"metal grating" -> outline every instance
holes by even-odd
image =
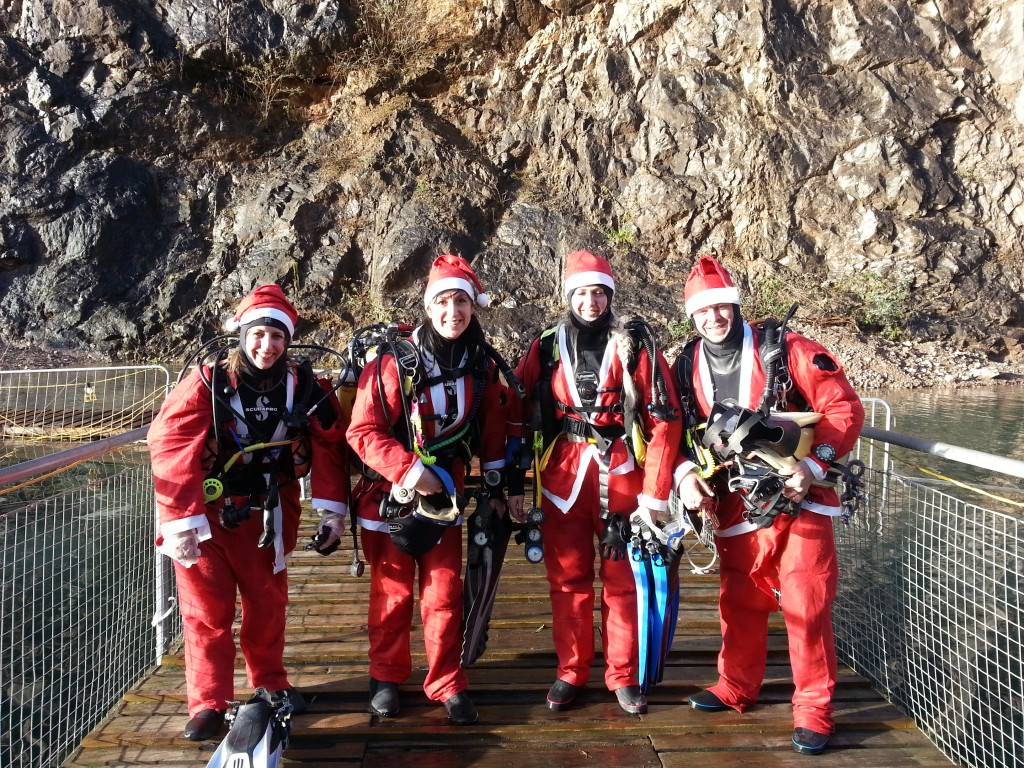
[[[78,466],[62,475],[65,490],[0,514],[3,580],[0,595],[0,667],[4,681],[0,703],[0,764],[8,768],[57,765],[154,662],[157,632],[151,621],[159,565],[154,565],[152,475],[144,453],[136,446]]]
[[[913,480],[868,470],[869,500],[848,527],[836,527],[841,566],[839,596],[835,610],[836,638],[841,660],[872,681],[888,699],[915,718],[920,728],[953,760],[971,768],[1020,768],[1024,760],[1024,652],[1020,591],[1024,566],[1021,550],[1022,523],[1016,517],[970,504]]]

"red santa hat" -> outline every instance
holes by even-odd
[[[245,325],[264,324],[282,328],[288,332],[290,339],[294,336],[295,328],[298,318],[297,312],[277,284],[259,286],[242,299],[233,318],[227,321],[225,326],[228,331],[236,331]]]
[[[461,290],[467,293],[476,304],[482,307],[487,307],[490,303],[490,299],[483,289],[482,285],[467,261],[458,255],[445,254],[437,257],[433,263],[430,270],[424,296],[424,304],[427,308],[437,295],[452,290]]]
[[[691,316],[698,310],[717,304],[740,304],[740,296],[729,272],[711,256],[701,256],[687,279],[684,291],[685,312],[687,316]]]
[[[594,285],[599,285],[614,291],[615,285],[609,261],[584,250],[569,253],[566,258],[566,265],[563,285],[565,296],[570,297],[577,288]]]

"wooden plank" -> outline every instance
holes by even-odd
[[[661,768],[662,762],[648,742],[638,740],[625,743],[608,745],[587,743],[518,747],[513,746],[499,747],[440,749],[435,746],[424,748],[401,746],[380,746],[367,751],[365,764],[380,768],[406,768],[411,765],[420,768],[453,768],[457,766],[486,766],[490,768],[521,768],[525,765],[544,765],[562,768],[591,768],[595,766],[643,768]]]
[[[599,652],[591,670],[591,679],[572,709],[558,714],[547,709],[545,698],[557,666],[551,638],[550,600],[544,571],[513,558],[506,565],[485,656],[467,672],[481,721],[469,728],[450,726],[442,706],[427,700],[421,688],[426,664],[418,610],[412,628],[413,674],[400,686],[402,709],[398,718],[381,719],[367,712],[368,669],[365,601],[369,580],[350,577],[345,553],[331,559],[300,551],[289,566],[291,586],[286,655],[291,681],[304,693],[310,708],[293,719],[291,741],[281,765],[370,767],[486,765],[490,768],[551,768],[555,766],[693,766],[696,761],[724,768],[762,766],[807,766],[809,758],[791,750],[793,683],[782,617],[774,614],[770,623],[768,661],[760,703],[747,712],[700,713],[688,706],[687,697],[714,682],[720,641],[717,611],[718,577],[684,574],[682,607],[675,646],[667,661],[664,680],[649,693],[649,713],[635,718],[624,713],[603,683],[603,663]],[[67,765],[76,768],[120,766],[204,766],[217,741],[194,744],[181,738],[187,717],[181,650],[167,654],[165,665],[137,684],[90,735]],[[842,667],[835,695],[837,734],[822,761],[831,766],[866,768],[949,765],[906,716],[887,703],[859,676]],[[236,659],[235,691],[241,701],[251,696],[240,654]],[[600,598],[595,604],[595,639],[600,650]]]
[[[774,750],[791,746],[787,740],[791,734],[766,733],[760,730],[706,730],[691,728],[680,728],[677,732],[669,734],[658,734],[653,737],[653,744],[659,753],[682,752],[717,752]],[[840,723],[830,742],[829,749],[888,750],[892,749],[927,750],[934,749],[921,732],[915,728],[859,728],[850,723]]]
[[[830,748],[817,759],[830,768],[903,768],[907,766],[918,766],[922,768],[950,768],[951,762],[936,751],[893,749],[877,750]],[[785,745],[776,750],[762,750],[754,753],[750,750],[730,752],[699,753],[699,758],[708,760],[717,768],[751,768],[752,764],[760,768],[807,768],[809,760],[815,757],[795,752],[790,745]],[[663,768],[693,768],[695,756],[693,752],[658,753]]]

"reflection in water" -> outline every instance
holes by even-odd
[[[972,389],[952,389],[908,390],[862,393],[866,397],[879,397],[891,404],[894,420],[893,431],[917,437],[1017,459],[1024,460],[1024,387],[1000,386]],[[918,475],[911,467],[921,466],[966,482],[989,484],[1019,491],[1024,487],[1024,480],[989,472],[982,466],[970,466],[937,457],[896,448],[894,455],[904,461],[897,464],[897,473]]]
[[[1024,460],[1024,387],[1001,386],[997,387],[958,390],[946,389],[894,391],[870,394],[886,400],[892,406],[895,419],[895,431],[916,436]]]

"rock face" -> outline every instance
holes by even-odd
[[[0,317],[6,338],[19,343],[149,357],[180,351],[213,333],[241,295],[259,282],[278,281],[293,298],[313,339],[338,342],[360,323],[391,318],[416,319],[426,269],[435,254],[452,250],[472,259],[496,305],[486,319],[500,346],[518,352],[539,326],[562,311],[559,274],[567,252],[584,246],[610,257],[617,274],[616,308],[649,317],[667,341],[681,336],[680,288],[697,253],[714,253],[731,266],[755,309],[774,313],[799,300],[802,316],[1002,355],[1024,324],[1024,173],[1024,3],[1001,0],[780,2],[621,0],[615,3],[542,0],[362,0],[357,4],[334,0],[136,0],[0,0]]]

